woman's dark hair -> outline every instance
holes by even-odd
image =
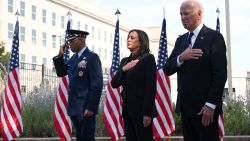
[[[136,57],[137,57],[145,53],[149,53],[150,52],[149,45],[149,39],[147,33],[141,30],[137,29],[134,29],[129,31],[128,35],[128,37],[131,32],[135,32],[138,34],[139,44],[140,42],[139,50],[133,55]]]

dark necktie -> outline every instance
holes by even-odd
[[[192,45],[191,39],[194,34],[193,32],[190,32],[187,43],[187,47],[189,47],[189,45],[193,46]]]

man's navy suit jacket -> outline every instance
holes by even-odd
[[[185,49],[187,45],[186,44],[189,33],[184,34],[177,38],[174,48],[165,66],[164,65],[164,70],[167,75],[171,75],[177,72],[178,89],[177,87],[178,94],[177,99],[176,111],[179,115],[181,113],[188,117],[196,117],[199,112],[206,102],[216,105],[215,114],[218,114],[222,112],[222,96],[224,88],[225,83],[227,79],[227,70],[226,47],[225,42],[223,37],[220,33],[213,30],[203,25],[203,26],[198,35],[193,46],[194,49],[201,49],[203,52],[202,56],[197,60],[192,59],[184,62],[179,68],[177,65],[177,58]]]

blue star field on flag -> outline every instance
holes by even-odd
[[[113,54],[112,63],[110,71],[111,74],[117,71],[120,63],[119,59],[120,60],[119,44],[119,20],[117,20],[116,25],[115,33],[113,50]]]
[[[157,68],[157,70],[161,69],[164,65],[166,62],[168,58],[167,49],[167,44],[166,29],[166,22],[165,17],[163,20],[161,33],[160,38],[159,48],[158,53]]]
[[[11,56],[9,65],[9,69],[11,69],[8,71],[12,71],[12,69],[14,69],[18,67],[19,67],[19,23],[20,22],[16,21],[15,29],[13,34],[13,38],[12,47]]]

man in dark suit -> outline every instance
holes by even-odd
[[[164,70],[167,75],[171,75],[177,72],[178,88],[178,94],[177,98],[176,113],[181,114],[183,129],[184,141],[219,141],[218,116],[222,111],[222,96],[224,87],[227,77],[226,47],[223,36],[219,33],[205,26],[202,22],[203,8],[200,2],[196,0],[186,0],[181,5],[180,10],[181,20],[183,25],[189,32],[184,34],[177,38],[174,48],[164,68]]]
[[[98,107],[102,90],[103,84],[103,80],[101,62],[97,54],[89,50],[86,46],[86,37],[89,33],[84,31],[74,30],[67,30],[66,43],[69,44],[71,49],[74,54],[65,65],[63,58],[64,49],[64,45],[60,47],[59,55],[55,56],[53,60],[57,74],[60,78],[61,77],[68,74],[69,81],[68,100],[68,113],[76,130],[76,135],[77,141],[95,141],[94,132],[95,134],[96,115],[98,111]]]

